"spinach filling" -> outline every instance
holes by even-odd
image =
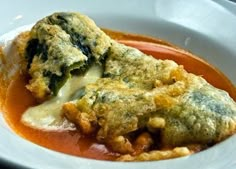
[[[27,67],[33,80],[30,83],[28,89],[37,94],[34,97],[42,97],[49,98],[45,95],[55,96],[71,75],[80,75],[85,73],[94,63],[101,65],[110,48],[110,38],[103,33],[92,29],[100,29],[95,27],[94,23],[88,19],[75,13],[56,13],[45,18],[40,21],[32,28],[31,33],[32,38],[30,39],[26,48],[26,58],[28,62]],[[43,91],[33,91],[38,89],[34,89],[30,86],[37,86],[35,85],[47,86],[47,88],[44,87]],[[39,82],[39,79],[43,79],[44,82]],[[102,43],[97,44],[97,41],[101,41]],[[45,93],[43,96],[38,93]],[[91,28],[87,28],[89,24]]]
[[[52,89],[53,95],[54,96],[56,96],[58,93],[61,87],[65,84],[67,80],[70,76],[71,71],[76,70],[80,68],[80,63],[74,63],[74,64],[68,67],[69,66],[63,65],[61,67],[61,71],[62,75],[60,76],[53,73],[49,71],[44,71],[43,73],[44,77],[46,77],[50,79],[49,84],[49,86],[48,86],[51,91]]]
[[[31,39],[28,43],[27,47],[26,48],[26,58],[28,62],[27,67],[27,69],[29,69],[35,55],[36,56],[37,56],[41,58],[41,60],[46,61],[48,58],[48,48],[46,44],[44,43],[40,44],[38,39]]]

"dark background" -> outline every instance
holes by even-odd
[[[15,164],[14,164],[2,159],[0,159],[0,169],[29,169]]]

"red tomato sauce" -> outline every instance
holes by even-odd
[[[72,155],[102,160],[114,160],[120,155],[113,152],[103,145],[96,142],[94,135],[89,137],[80,134],[79,130],[76,131],[51,132],[34,129],[24,125],[20,120],[23,112],[29,107],[34,105],[37,103],[29,91],[25,88],[28,78],[20,74],[12,80],[7,88],[4,106],[3,107],[4,116],[8,123],[15,132],[21,136],[37,144],[56,151]],[[177,48],[173,47],[162,41],[141,36],[116,33],[109,32],[109,35],[112,35],[112,38],[116,38],[126,45],[135,47],[146,53],[154,56],[159,59],[170,59],[175,61],[179,64],[184,65],[184,68],[188,71],[204,77],[208,82],[217,87],[228,91],[231,96],[236,100],[236,92],[235,88],[225,76],[219,71],[201,59],[189,53]],[[126,41],[130,39],[136,41]],[[141,42],[135,40],[143,40]]]

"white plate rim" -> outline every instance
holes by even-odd
[[[16,137],[5,123],[3,119],[2,115],[0,115],[0,125],[3,130],[0,134],[1,137],[8,136],[7,140],[1,142],[0,149],[3,149],[3,146],[9,144],[14,144],[14,141],[17,141],[24,149],[28,151],[27,159],[28,161],[21,161],[12,157],[5,149],[2,153],[0,151],[0,161],[6,161],[9,165],[33,168],[42,168],[42,165],[45,165],[44,168],[62,168],[69,167],[73,168],[74,166],[72,166],[67,163],[62,162],[58,163],[58,159],[63,160],[73,161],[75,166],[79,164],[80,168],[103,168],[105,167],[110,168],[116,166],[116,168],[142,168],[146,167],[151,168],[169,168],[170,164],[172,169],[177,168],[188,167],[194,168],[217,168],[226,167],[224,163],[220,163],[219,153],[218,149],[224,149],[224,153],[236,157],[236,153],[227,147],[227,145],[232,144],[235,139],[236,141],[236,136],[233,136],[225,141],[219,144],[214,147],[189,157],[185,157],[171,160],[167,160],[156,162],[132,163],[123,163],[107,162],[88,159],[75,157],[52,151],[34,144],[30,142],[19,137]],[[36,150],[46,157],[43,161],[41,161],[37,164],[33,163],[34,159],[32,156]],[[216,2],[223,6],[227,11],[229,7],[226,6],[230,4],[224,2],[220,0]],[[227,168],[232,168],[236,167],[235,161],[228,161]],[[131,4],[137,1],[133,0],[125,3],[128,5],[133,5]],[[19,26],[16,18],[16,23],[12,23],[14,24],[15,28]],[[197,164],[197,162],[205,162],[204,165],[201,164]],[[13,2],[14,4],[14,0],[8,0],[8,3]],[[219,155],[213,158],[209,156],[212,155]],[[156,1],[147,1],[150,3],[156,3]],[[226,158],[232,159],[232,157],[228,156]],[[49,159],[52,161],[44,161],[45,159],[49,160]],[[198,165],[193,167],[192,164]],[[82,4],[85,3],[84,1],[81,1]],[[29,149],[28,145],[32,146]],[[189,162],[185,163],[186,159]],[[234,151],[236,148],[234,145]],[[21,24],[24,25],[23,21]],[[207,4],[209,2],[206,0]],[[72,4],[74,2],[70,1]],[[45,3],[46,1],[41,2]],[[65,2],[62,2],[63,5]],[[24,2],[28,2],[27,0]],[[149,7],[148,5],[145,7]],[[51,9],[47,10],[50,11]]]

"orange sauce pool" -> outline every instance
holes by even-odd
[[[8,123],[15,132],[21,136],[37,144],[56,151],[83,157],[104,160],[114,160],[119,154],[114,153],[102,144],[98,144],[93,136],[90,137],[82,135],[77,131],[50,132],[34,129],[24,125],[20,120],[22,114],[27,108],[36,104],[36,102],[30,93],[25,87],[28,78],[20,74],[14,77],[7,88],[5,100],[3,108],[4,116]],[[171,59],[180,64],[184,65],[185,69],[198,75],[202,75],[206,80],[216,87],[226,90],[236,101],[236,92],[235,88],[223,74],[213,67],[204,61],[183,50],[176,48],[162,41],[146,37],[135,35],[130,35],[109,31],[108,34],[113,38],[127,45],[135,47],[148,54],[150,54],[157,58],[164,59]]]
[[[105,160],[111,160],[117,156],[111,152],[103,145],[97,143],[93,137],[89,138],[82,135],[77,131],[50,132],[34,129],[24,125],[20,120],[23,112],[30,106],[35,105],[36,102],[29,91],[25,87],[27,81],[26,77],[20,75],[15,78],[11,83],[8,90],[5,103],[4,115],[11,127],[16,133],[33,142],[44,147],[61,152],[73,155]]]

